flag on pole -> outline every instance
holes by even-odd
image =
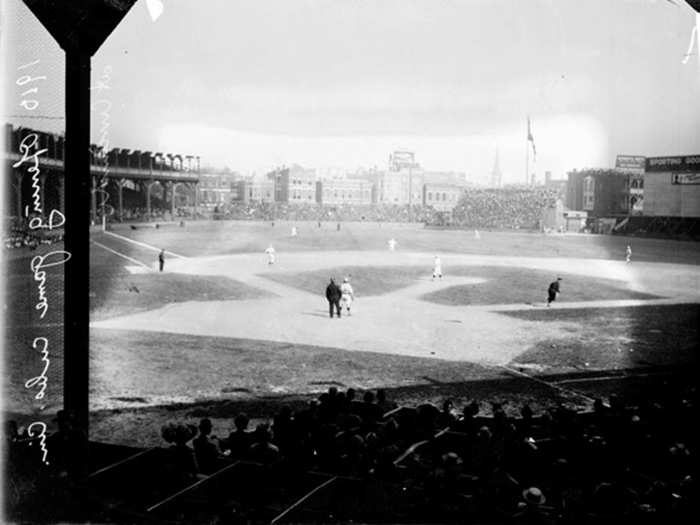
[[[532,144],[533,156],[533,160],[536,159],[536,149],[533,135],[532,134],[530,118],[528,115],[527,120],[527,141],[531,143]]]

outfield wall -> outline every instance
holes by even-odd
[[[695,218],[700,217],[700,178],[689,178],[689,174],[670,172],[659,172],[657,173],[646,173],[644,177],[644,215],[653,216]]]

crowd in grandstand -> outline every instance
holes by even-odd
[[[33,250],[44,244],[49,245],[63,241],[63,230],[49,231],[42,229],[30,229],[28,226],[28,221],[22,221],[15,224],[5,231],[3,242],[5,248],[9,249],[26,248]]]
[[[521,186],[495,189],[483,189],[471,188],[467,190],[453,211],[453,221],[456,225],[468,228],[487,229],[538,229],[544,207],[551,206],[558,196],[559,190],[539,187]]]
[[[558,190],[525,186],[494,189],[467,189],[451,214],[437,211],[430,206],[416,205],[411,206],[386,204],[321,206],[315,203],[303,204],[234,201],[214,207],[200,207],[196,216],[230,220],[276,220],[323,221],[413,222],[435,225],[450,225],[468,228],[489,229],[538,229],[543,207],[552,205],[558,196]],[[148,220],[145,208],[139,206],[125,209],[122,221]],[[194,207],[184,207],[177,210],[177,217],[195,218]],[[162,218],[169,213],[155,203],[152,207],[151,219]]]

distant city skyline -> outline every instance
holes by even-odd
[[[526,119],[529,114],[538,155],[533,168],[541,181],[547,170],[557,179],[573,168],[613,167],[616,154],[655,156],[700,152],[700,68],[694,59],[683,63],[696,15],[686,3],[645,0],[535,0],[528,2],[505,0],[363,0],[344,2],[330,0],[186,1],[164,1],[164,12],[155,23],[139,1],[93,59],[93,86],[109,71],[105,89],[93,90],[93,101],[109,101],[108,136],[110,146],[198,155],[204,163],[250,174],[294,163],[317,169],[386,167],[390,152],[404,148],[415,152],[417,161],[428,170],[466,172],[487,185],[498,149],[503,184],[525,182]],[[4,39],[6,63],[4,121],[55,131],[63,131],[63,53],[19,0],[9,0],[3,6],[6,21]],[[41,90],[43,119],[16,119],[16,66],[38,58],[46,78]],[[93,142],[99,142],[102,117],[93,111]]]

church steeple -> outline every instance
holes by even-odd
[[[496,151],[494,165],[491,174],[490,186],[498,188],[501,187],[502,179],[502,174],[500,169],[499,154],[498,148]]]

